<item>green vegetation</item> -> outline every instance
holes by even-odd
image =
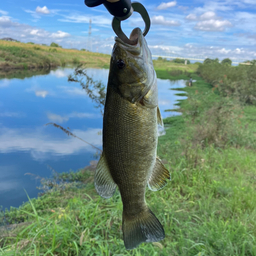
[[[153,60],[154,67],[156,71],[157,75],[158,78],[165,79],[178,80],[183,79],[188,80],[191,74],[197,71],[199,64],[194,64],[186,65],[183,63],[178,63],[171,61],[169,61],[160,57],[156,60]]]
[[[11,79],[13,78],[17,78],[22,79],[38,75],[49,74],[51,70],[55,70],[57,68],[51,68],[53,69],[48,68],[42,69],[29,69],[25,68],[27,69],[14,69],[4,70],[0,70],[0,79],[5,78]]]
[[[110,199],[106,200],[97,195],[93,185],[93,173],[95,166],[80,171],[60,174],[55,173],[53,179],[41,179],[42,196],[25,204],[18,209],[13,208],[9,211],[5,211],[5,218],[1,220],[13,223],[22,223],[9,229],[2,228],[0,238],[0,255],[141,255],[164,255],[190,256],[194,255],[249,256],[256,256],[256,196],[255,192],[256,184],[256,107],[253,101],[243,100],[244,90],[237,89],[235,93],[222,93],[235,82],[239,82],[242,88],[248,88],[243,85],[249,83],[255,89],[254,70],[252,66],[233,67],[216,63],[199,65],[198,75],[189,73],[195,81],[192,87],[187,87],[179,91],[185,91],[188,98],[178,103],[182,115],[164,119],[167,135],[159,137],[158,155],[164,160],[167,168],[171,171],[172,179],[165,188],[157,192],[147,191],[147,202],[165,228],[166,238],[159,243],[141,244],[137,249],[130,251],[125,250],[122,239],[121,222],[122,203],[118,192]],[[226,76],[225,87],[215,86]],[[162,66],[163,75],[168,75],[168,69]]]
[[[214,59],[206,58],[203,63],[205,64],[218,63],[219,63],[219,59],[218,58]]]
[[[31,44],[32,43],[26,43],[12,42],[0,40],[0,70],[19,69],[47,68],[59,66],[63,66],[66,64],[70,63],[90,65],[91,67],[109,68],[109,55],[103,54],[77,50],[65,49],[61,48],[58,44],[52,42],[51,46]]]
[[[256,65],[248,66],[240,65],[236,67],[233,67],[229,65],[216,63],[210,63],[205,65],[201,65],[198,70],[201,77],[211,84],[214,88],[218,88],[218,90],[222,96],[231,96],[240,99],[241,103],[252,104],[256,105]]]
[[[226,58],[222,60],[221,63],[222,64],[226,64],[231,66],[232,65],[232,61],[228,58]]]
[[[61,46],[56,43],[52,42],[50,45],[50,47],[58,47],[62,48],[62,46]]]

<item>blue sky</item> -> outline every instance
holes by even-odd
[[[158,54],[170,56],[198,57],[202,58],[211,57],[222,59],[228,57],[238,61],[249,59],[256,59],[256,0],[182,0],[172,1],[142,0],[140,1],[148,11],[152,24],[146,39],[153,54]],[[0,3],[0,38],[9,37],[25,42],[46,43],[56,42],[66,48],[86,48],[96,52],[111,53],[115,35],[111,27],[112,16],[107,11],[103,5],[93,8],[88,8],[83,1],[70,1],[66,0],[58,1],[26,0],[22,1],[12,0],[5,0]],[[134,13],[130,18],[122,23],[123,29],[127,35],[137,26],[144,28],[144,24],[139,14]],[[88,39],[89,19],[93,20],[90,39]]]

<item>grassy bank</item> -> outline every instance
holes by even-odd
[[[157,192],[148,191],[146,195],[147,202],[165,228],[166,238],[158,243],[140,245],[137,250],[125,251],[122,239],[121,222],[122,205],[119,193],[115,194],[113,198],[106,200],[99,197],[96,192],[93,185],[93,167],[74,173],[57,175],[52,180],[42,179],[42,186],[44,195],[25,204],[18,209],[13,209],[5,213],[5,219],[12,223],[22,222],[21,226],[15,226],[11,229],[2,228],[0,238],[0,255],[142,255],[177,255],[181,256],[208,255],[232,256],[237,255],[251,256],[256,255],[256,197],[255,193],[256,181],[256,128],[255,124],[256,108],[253,104],[245,103],[236,95],[224,96],[213,83],[205,77],[209,83],[193,73],[192,77],[197,80],[192,87],[183,88],[189,98],[179,103],[182,116],[168,118],[164,120],[166,128],[166,135],[159,138],[158,154],[165,162],[167,168],[171,171],[172,179],[165,188]],[[248,75],[249,81],[252,76]]]
[[[98,53],[83,51],[69,49],[65,49],[58,47],[53,47],[33,44],[29,44],[17,42],[9,42],[0,40],[0,70],[17,69],[45,68],[59,66],[63,66],[69,63],[77,64],[81,63],[86,64],[90,64],[90,67],[108,68],[109,64],[109,55]]]

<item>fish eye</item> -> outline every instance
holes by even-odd
[[[120,60],[117,60],[117,66],[119,69],[123,69],[125,67],[125,63],[122,59],[118,59]]]

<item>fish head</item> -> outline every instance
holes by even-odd
[[[115,44],[113,48],[110,66],[109,82],[109,86],[111,86],[124,98],[132,103],[139,102],[147,93],[156,79],[156,75],[153,66],[151,53],[147,45],[147,43],[140,28],[135,28],[132,32],[130,36],[130,40],[132,40],[136,43],[132,45],[124,42],[120,38],[116,37]]]

